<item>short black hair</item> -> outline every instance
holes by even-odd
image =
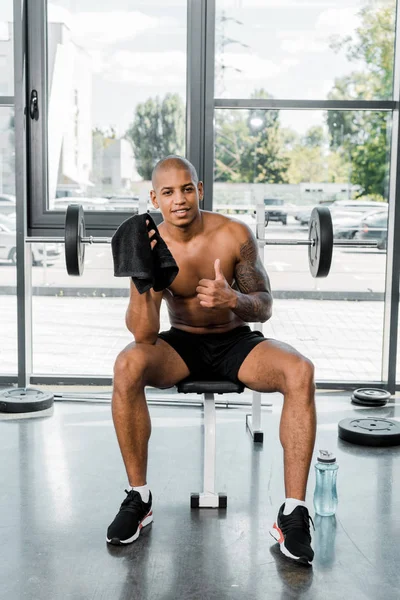
[[[190,172],[193,181],[196,185],[199,181],[198,175],[196,170],[192,163],[185,158],[178,155],[170,155],[158,161],[154,168],[152,172],[152,183],[155,188],[155,179],[158,172],[164,168],[168,168],[168,163],[170,163],[170,166],[186,170]]]

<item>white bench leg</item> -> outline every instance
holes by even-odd
[[[246,425],[250,432],[253,438],[254,442],[263,443],[263,433],[261,429],[261,392],[252,391],[252,414],[246,414]]]
[[[216,415],[214,393],[204,393],[203,397],[204,407],[204,461],[203,492],[200,494],[191,494],[191,508],[225,508],[227,503],[226,495],[217,494],[215,491],[216,467]]]
[[[253,438],[254,442],[263,443],[263,433],[261,429],[261,392],[252,391],[252,413],[246,415],[246,425],[250,432]],[[254,323],[253,330],[263,331],[263,327],[262,323]],[[262,260],[264,253],[264,246],[259,243],[260,249],[260,253]],[[262,214],[262,219],[264,219],[264,212]],[[265,210],[263,206],[262,208],[263,212]]]

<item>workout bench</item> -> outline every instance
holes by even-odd
[[[218,380],[200,381],[194,380],[189,377],[176,385],[178,392],[183,393],[194,393],[203,395],[204,417],[204,438],[203,455],[204,461],[203,492],[191,494],[191,508],[227,508],[227,495],[215,493],[216,467],[216,423],[215,394],[234,393],[243,393],[244,385],[225,380]],[[260,429],[261,419],[261,394],[253,391],[252,414],[246,415],[246,426],[249,430],[255,443],[263,443],[263,433]]]
[[[191,494],[191,508],[227,508],[227,495],[215,493],[216,467],[216,427],[215,394],[234,393],[243,393],[244,385],[225,380],[218,380],[202,381],[194,380],[189,377],[176,385],[178,392],[203,394],[204,418],[204,441],[203,454],[204,462],[203,485],[203,492]],[[263,443],[263,433],[261,429],[261,393],[252,391],[252,413],[246,415],[246,427],[250,432],[255,443]],[[263,203],[257,206],[257,240],[260,258],[264,264],[265,208]],[[263,331],[263,323],[254,323],[253,328]]]

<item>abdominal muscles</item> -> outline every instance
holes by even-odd
[[[229,309],[217,309],[202,307],[196,295],[189,297],[183,297],[166,294],[165,299],[167,303],[171,326],[190,332],[199,333],[226,332],[245,323]]]

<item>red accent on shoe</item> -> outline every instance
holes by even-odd
[[[280,544],[284,542],[284,538],[283,534],[281,530],[277,525],[278,524],[274,523],[273,528],[274,529],[278,532],[279,536],[278,543]]]
[[[152,511],[150,511],[142,520],[139,525],[139,527],[140,531],[143,527],[143,521],[147,518],[152,515]]]

